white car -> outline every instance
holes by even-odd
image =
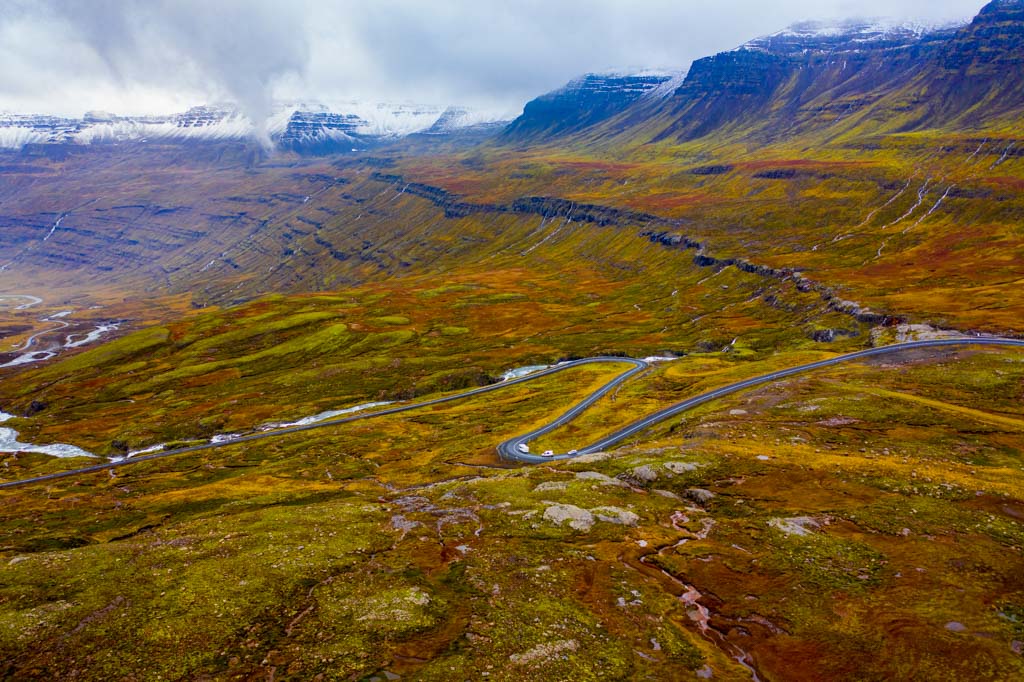
[[[578,454],[578,450],[574,449],[572,450],[570,450],[567,454],[570,456],[576,455]]]
[[[521,443],[517,446],[518,451],[522,453],[527,454],[529,453],[529,449],[528,445]]]
[[[543,452],[541,456],[544,457],[553,457],[555,454],[553,450],[548,450]]]

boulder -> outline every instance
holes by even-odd
[[[533,492],[541,492],[562,491],[567,488],[567,483],[559,481],[548,481],[550,482],[545,482],[538,485],[533,489]]]
[[[686,491],[686,497],[695,502],[702,505],[706,504],[712,500],[715,496],[715,494],[708,490],[697,488],[691,488]]]
[[[703,465],[699,463],[691,462],[667,462],[663,464],[665,469],[674,474],[681,474],[695,471]]]
[[[769,521],[769,526],[777,529],[788,535],[807,536],[822,526],[821,522],[817,519],[810,517],[802,516],[804,517],[778,518],[774,518]]]
[[[544,515],[544,519],[560,526],[568,521],[570,527],[576,530],[584,532],[589,531],[595,523],[595,519],[591,512],[573,505],[561,504],[555,504],[548,507],[545,511]]]
[[[636,526],[640,518],[637,514],[627,510],[608,506],[610,507],[598,507],[589,511],[600,521],[619,525],[632,526]]]
[[[603,485],[607,485],[621,487],[626,487],[625,483],[619,480],[614,479],[604,474],[592,471],[576,473],[576,479],[584,481],[592,481],[597,482]]]

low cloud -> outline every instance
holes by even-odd
[[[802,20],[889,16],[938,21],[971,16],[984,4],[977,0],[778,0],[770,4],[754,0],[451,0],[431,4],[416,0],[95,0],[0,0],[0,99],[7,108],[75,114],[97,107],[126,113],[157,112],[220,99],[236,104],[258,124],[269,114],[273,97],[330,102],[359,99],[469,105],[515,114],[527,100],[587,71],[663,68],[684,70],[692,61]]]
[[[36,41],[55,46],[52,56],[34,49],[40,62],[24,64],[25,71],[43,70],[49,79],[60,78],[64,68],[72,91],[78,81],[93,82],[108,90],[146,90],[189,93],[194,98],[228,101],[238,106],[258,127],[270,115],[275,84],[283,77],[305,72],[311,52],[303,14],[283,11],[285,4],[268,0],[79,0],[35,0],[20,4],[5,23],[16,23]],[[58,53],[69,50],[74,64]],[[47,63],[48,56],[57,64]]]

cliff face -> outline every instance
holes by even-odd
[[[1024,3],[1019,0],[998,0],[984,7],[973,22],[958,32],[942,49],[926,76],[926,97],[930,106],[930,113],[939,123],[958,122],[966,126],[979,125],[995,117],[1005,117],[1019,113],[1024,101]]]
[[[506,141],[516,142],[576,132],[605,120],[623,111],[646,95],[651,94],[673,79],[671,75],[650,75],[614,76],[590,74],[561,89],[534,99],[525,106],[523,114],[509,125],[501,138]]]
[[[595,102],[585,86],[573,86],[536,100],[506,133],[506,139],[531,139],[529,135],[574,136],[612,148],[624,141],[682,143],[713,136],[713,141],[765,144],[798,136],[810,136],[812,143],[852,134],[863,136],[928,129],[973,130],[993,123],[1014,121],[1024,113],[1024,6],[1019,0],[990,2],[968,26],[932,27],[850,21],[836,26],[807,23],[752,41],[734,50],[695,61],[683,82],[666,98],[610,96]]]
[[[852,122],[912,84],[924,66],[934,67],[941,49],[954,36],[951,31],[919,34],[903,30],[876,35],[874,40],[859,41],[850,35],[789,34],[757,40],[737,50],[696,61],[682,86],[654,117],[664,122],[653,140],[688,141],[714,134],[737,135],[764,141],[819,131],[846,120]],[[899,102],[879,118],[898,120],[907,102]]]
[[[671,107],[672,122],[657,139],[672,137],[690,139],[704,136],[724,125],[750,116],[767,106],[775,93],[792,75],[798,66],[796,60],[788,56],[753,50],[742,49],[699,60],[694,63],[685,81],[666,105]]]
[[[1024,55],[1024,0],[996,0],[982,9],[972,23],[961,30],[949,44],[943,54],[943,68],[962,73],[996,75],[996,69],[1009,68],[1019,71]]]

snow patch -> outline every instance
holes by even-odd
[[[834,44],[837,40],[845,39],[853,46],[888,41],[915,41],[930,33],[952,30],[970,23],[970,19],[933,23],[917,21],[906,21],[889,18],[869,18],[865,19],[852,19],[836,22],[826,22],[810,21],[798,23],[775,33],[755,39],[736,49],[771,50],[780,47],[787,47],[792,50],[799,46],[800,42],[812,43],[807,47],[814,47],[815,42]],[[816,47],[829,47],[823,44]]]

